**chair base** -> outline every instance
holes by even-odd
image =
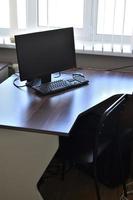
[[[126,188],[127,192],[126,191],[127,195],[126,197],[123,190],[122,194],[120,196],[120,200],[128,200],[128,197],[131,195],[133,195],[133,191],[132,186],[133,186],[133,182],[128,182],[130,183],[126,184]],[[128,188],[131,187],[130,189]]]

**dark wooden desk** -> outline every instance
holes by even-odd
[[[120,93],[132,93],[133,89],[133,74],[102,71],[82,70],[78,71],[83,73],[89,81],[89,85],[75,89],[53,95],[45,96],[46,97],[36,95],[32,89],[26,87],[19,89],[13,86],[13,81],[15,76],[10,77],[10,78],[0,85],[0,126],[4,128],[8,128],[23,129],[28,131],[47,132],[51,134],[66,135],[68,134],[78,114],[90,108],[109,97],[115,94]],[[70,77],[71,72],[69,71],[62,75],[65,76]]]
[[[0,159],[1,157],[0,166],[0,199],[5,200],[13,199],[26,200],[32,199],[33,200],[37,200],[42,199],[37,189],[36,185],[51,159],[57,150],[58,146],[58,135],[68,136],[71,129],[79,113],[91,108],[102,101],[111,96],[118,93],[132,93],[133,89],[133,74],[111,72],[84,70],[78,70],[82,72],[90,82],[89,85],[79,88],[60,93],[56,95],[42,96],[37,95],[31,88],[26,88],[26,87],[19,89],[13,85],[13,81],[15,78],[15,74],[0,85]],[[62,76],[67,78],[71,76],[71,71],[66,71]]]

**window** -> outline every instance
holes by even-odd
[[[1,0],[0,1],[0,27],[3,28],[9,28],[9,23],[10,25],[9,20],[9,0],[3,0],[5,1]]]
[[[28,32],[56,28],[72,26],[74,27],[76,49],[84,51],[94,53],[92,52],[105,53],[114,53],[126,55],[126,52],[132,56],[133,48],[133,22],[132,24],[133,14],[132,10],[133,6],[133,0],[68,0],[4,0],[0,0],[0,35],[9,35],[13,34],[17,32],[24,31]]]
[[[18,28],[19,29],[26,29],[26,0],[21,1],[23,0],[17,0],[17,20],[18,24],[17,22]]]
[[[133,1],[131,0],[99,0],[98,2],[97,27],[97,35],[101,36],[102,44],[103,42],[103,47],[108,44],[108,50],[119,52],[124,53],[122,52],[128,53],[132,53],[133,49],[132,45],[133,37],[133,22],[132,24],[133,14],[132,9],[133,5]]]
[[[38,0],[38,6],[39,26],[52,27],[58,27],[71,26],[75,27],[76,47],[83,50],[90,51],[125,53],[132,53],[133,28],[132,24],[133,14],[132,10],[133,4],[133,0],[78,0],[80,1],[72,0],[68,0],[64,1],[60,0]]]
[[[99,0],[98,9],[98,14],[97,33],[100,34],[107,34],[122,35],[122,34],[126,36],[127,35],[131,36],[132,34],[132,24],[133,14],[132,10],[133,6],[133,1],[131,0],[109,0],[107,1]]]
[[[26,28],[26,0],[20,1],[22,0],[0,0],[0,32],[1,36],[4,35],[6,36],[7,35],[11,34],[17,30]]]
[[[46,1],[48,0],[39,0],[38,2],[39,8],[38,13],[39,11],[39,25],[42,26],[60,27],[73,26],[77,28],[82,28],[83,26],[83,16],[84,4],[84,0],[72,0],[52,0]]]

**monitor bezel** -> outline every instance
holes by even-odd
[[[51,81],[51,74],[54,73],[66,70],[72,68],[76,68],[76,56],[75,49],[74,36],[74,32],[73,27],[68,27],[70,28],[64,28],[51,30],[35,32],[24,34],[19,35],[15,35],[16,50],[18,63],[18,66],[20,74],[20,80],[23,81],[25,80],[29,82],[39,78],[43,81],[41,82],[47,82]],[[67,31],[69,32],[67,33],[71,35],[71,42],[73,62],[72,66],[59,66],[59,69],[57,66],[54,70],[54,68],[47,73],[43,72],[43,74],[40,72],[37,73],[39,74],[31,74],[25,73],[23,65],[20,57],[24,57],[22,56],[21,47],[21,40],[24,40],[26,37],[26,41],[28,37],[36,37],[40,35],[41,37],[44,36],[44,38],[46,34],[57,34],[62,32],[62,34],[67,34],[66,30]],[[31,66],[30,67],[31,69]]]

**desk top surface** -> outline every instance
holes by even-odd
[[[78,88],[69,90],[52,95],[44,96],[39,96],[32,88],[23,87],[19,89],[13,85],[13,81],[17,75],[14,75],[9,78],[0,85],[0,128],[9,128],[46,133],[62,135],[68,135],[78,115],[82,112],[92,107],[111,96],[115,94],[122,93],[127,93],[131,94],[133,90],[133,73],[126,73],[103,71],[82,70],[77,71],[84,74],[89,81],[88,85]],[[70,78],[73,71],[69,70],[61,74],[63,77]]]

